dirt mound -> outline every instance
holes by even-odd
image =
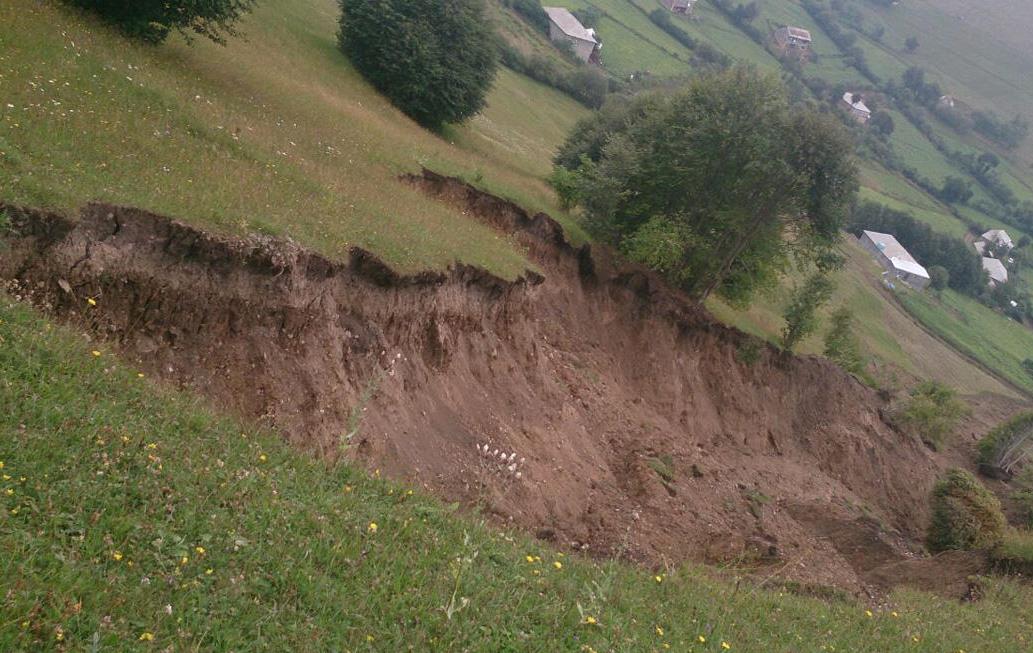
[[[221,238],[143,211],[100,204],[86,205],[78,220],[8,206],[14,232],[0,261],[0,276],[17,284],[15,292],[115,343],[144,369],[194,389],[242,415],[267,421],[300,445],[326,455],[346,455],[522,526],[559,545],[656,564],[687,559],[743,562],[775,570],[787,579],[859,589],[870,566],[814,526],[814,519],[859,527],[884,562],[905,557],[927,520],[927,497],[939,465],[921,444],[891,429],[880,416],[885,403],[872,391],[823,359],[786,356],[718,323],[646,271],[614,260],[604,253],[570,246],[557,223],[451,179],[429,173],[406,180],[517,237],[544,274],[530,272],[513,283],[461,264],[441,273],[399,275],[366,251],[355,249],[347,261],[332,261],[283,240]]]

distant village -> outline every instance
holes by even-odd
[[[917,262],[893,235],[871,231],[863,231],[858,239],[861,246],[873,254],[878,263],[885,269],[884,275],[890,276],[912,288],[922,290],[930,284],[930,276],[926,268]],[[987,273],[987,285],[992,288],[1008,283],[1008,271],[1001,259],[1006,258],[1015,245],[1005,230],[993,229],[982,234],[973,244],[975,251],[981,256],[982,268]]]

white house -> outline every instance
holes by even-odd
[[[863,231],[859,239],[860,244],[873,253],[880,264],[897,278],[916,289],[922,289],[929,285],[930,278],[926,269],[918,263],[892,235],[869,231]]]
[[[550,39],[555,42],[568,42],[572,47],[575,55],[583,61],[588,62],[601,46],[593,30],[584,27],[577,18],[566,9],[558,7],[543,7],[550,21],[549,32]]]
[[[1001,261],[994,258],[982,257],[982,266],[990,278],[989,283],[990,287],[995,287],[1000,284],[1008,283],[1008,274],[1007,270]]]
[[[845,92],[842,98],[842,104],[853,118],[862,124],[866,124],[870,120],[872,113],[870,109],[866,106],[861,95],[857,93],[849,92]]]

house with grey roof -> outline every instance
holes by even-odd
[[[807,29],[788,25],[776,29],[772,37],[776,49],[783,55],[791,56],[806,62],[810,57],[812,41],[811,33]]]
[[[929,274],[892,235],[870,231],[863,231],[859,239],[859,243],[874,255],[877,261],[886,269],[888,273],[910,286],[917,289],[924,289],[930,282]]]
[[[1008,282],[1008,272],[1003,263],[999,259],[987,257],[982,257],[982,268],[986,271],[989,278],[989,286],[993,288],[1000,284],[1004,284]]]
[[[568,43],[572,48],[573,52],[577,58],[585,62],[597,59],[601,45],[593,29],[585,28],[577,18],[567,9],[558,7],[543,7],[550,21],[549,30],[549,39],[555,42]]]

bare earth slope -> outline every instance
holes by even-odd
[[[940,465],[922,445],[890,428],[881,417],[885,403],[872,391],[821,358],[784,356],[762,344],[756,362],[742,362],[753,340],[714,321],[645,271],[613,260],[606,253],[570,247],[557,223],[448,178],[428,173],[409,182],[518,238],[540,269],[510,283],[461,264],[446,272],[400,276],[359,248],[344,262],[331,261],[284,240],[213,237],[179,222],[137,210],[98,204],[85,206],[78,221],[10,206],[14,236],[8,237],[0,272],[13,291],[111,342],[144,369],[195,389],[222,406],[267,421],[304,447],[333,456],[343,451],[392,476],[412,479],[449,498],[470,502],[559,544],[653,563],[683,560],[744,560],[796,580],[866,590],[878,567],[906,559],[926,522],[927,495]],[[525,459],[518,478],[477,452],[480,442]]]

